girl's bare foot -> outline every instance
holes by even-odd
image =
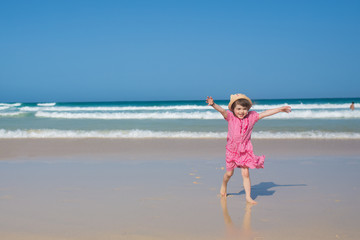
[[[257,204],[256,200],[255,202],[251,197],[246,197],[246,201],[251,204]]]
[[[227,186],[222,185],[220,191],[220,193],[221,197],[226,197],[227,195]]]

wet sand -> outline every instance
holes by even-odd
[[[343,239],[359,239],[360,202],[360,141],[303,141],[258,140],[253,142],[256,153],[266,155],[265,169],[250,170],[252,182],[252,195],[259,204],[253,206],[245,204],[240,171],[237,171],[229,183],[229,197],[225,200],[217,196],[224,171],[224,152],[225,142],[221,140],[101,140],[97,139],[67,140],[0,140],[0,238],[9,240],[20,239],[133,239],[139,240],[156,239]]]
[[[0,159],[25,158],[52,157],[57,156],[62,157],[89,156],[93,157],[112,156],[118,157],[119,160],[124,159],[149,159],[147,160],[160,159],[195,158],[208,158],[210,157],[223,158],[225,153],[226,140],[212,139],[106,139],[0,139]],[[257,140],[253,140],[254,150],[257,155],[265,155],[269,157],[324,156],[347,156],[360,155],[360,140]]]

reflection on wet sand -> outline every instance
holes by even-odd
[[[240,240],[254,239],[254,235],[251,228],[251,208],[255,205],[248,203],[246,205],[242,225],[240,228],[235,226],[229,214],[227,206],[227,198],[225,197],[221,197],[221,205],[223,213],[225,225],[226,225],[226,234],[225,239],[242,239]]]

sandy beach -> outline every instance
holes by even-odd
[[[118,160],[133,159],[147,160],[189,158],[223,158],[225,153],[226,140],[216,139],[94,139],[88,139],[0,139],[0,160],[8,159],[27,158],[52,157],[68,157],[81,156],[94,157],[111,156],[117,158]],[[360,155],[360,140],[309,140],[305,139],[295,140],[257,140],[253,140],[254,150],[257,155],[265,154],[268,157],[278,157],[276,158],[291,157],[334,156],[356,156]]]
[[[252,195],[258,203],[255,207],[245,204],[241,176],[237,171],[229,184],[228,199],[221,199],[218,194],[224,167],[225,140],[200,139],[145,139],[141,140],[91,139],[2,139],[0,143],[0,204],[1,208],[0,225],[0,238],[9,240],[22,239],[134,239],[138,240],[157,239],[326,239],[359,239],[360,233],[358,226],[360,211],[358,204],[360,200],[360,140],[253,140],[255,154],[266,154],[265,169],[250,170],[252,184]]]

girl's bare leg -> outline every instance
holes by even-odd
[[[220,193],[222,197],[227,196],[227,184],[234,172],[234,169],[230,171],[226,171],[226,173],[224,175],[222,184],[221,188]]]
[[[249,168],[241,168],[241,171],[243,179],[243,184],[245,192],[246,197],[246,201],[252,204],[256,204],[257,202],[252,199],[251,196],[251,183],[249,173]]]

